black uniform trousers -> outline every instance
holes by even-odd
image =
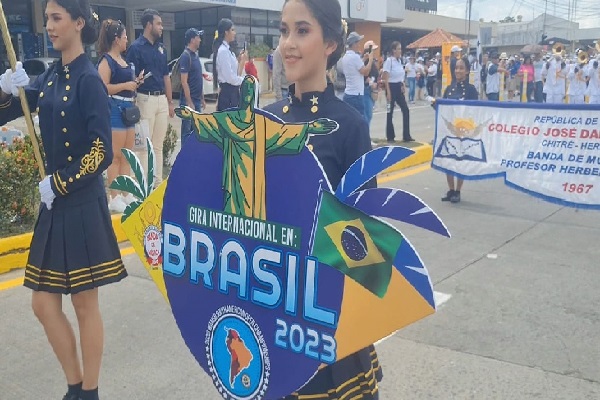
[[[393,113],[395,105],[397,103],[403,113],[403,140],[407,141],[411,139],[409,121],[409,109],[402,89],[403,83],[399,82],[397,83],[389,83],[391,94],[391,103],[387,114],[386,133],[386,137],[388,141],[393,141],[395,138],[395,132],[393,122]]]
[[[227,109],[239,107],[240,99],[240,87],[236,86],[226,83],[219,83],[220,89],[218,96],[216,111],[222,111]]]

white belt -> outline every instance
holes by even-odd
[[[134,101],[134,98],[132,97],[124,97],[116,95],[111,95],[110,97],[117,100],[132,102]]]

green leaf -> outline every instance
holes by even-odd
[[[151,140],[147,137],[148,161],[147,181],[146,192],[148,196],[152,192],[154,183],[154,165],[155,155]]]
[[[121,222],[125,222],[125,221],[142,203],[142,201],[136,200],[129,204],[125,209],[122,215]]]
[[[137,182],[131,177],[123,175],[118,177],[110,184],[110,188],[112,189],[130,193],[142,201],[144,198],[144,194],[143,196],[142,190]]]
[[[146,189],[146,183],[144,175],[144,171],[140,161],[136,154],[132,151],[122,147],[121,151],[127,160],[139,185],[142,190],[143,196],[141,200],[145,199],[149,193]]]

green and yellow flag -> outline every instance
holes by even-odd
[[[385,295],[391,278],[394,258],[403,238],[399,232],[385,223],[341,202],[332,193],[324,191],[320,207],[312,255],[317,257],[319,261],[337,269],[357,282],[382,299]]]

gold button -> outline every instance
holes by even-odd
[[[289,106],[287,105],[283,107],[283,111],[284,113],[288,113],[289,111]]]
[[[66,74],[65,76],[67,80],[68,79],[70,78],[70,74]]]
[[[52,86],[53,82],[51,81],[49,82],[48,83],[47,85],[49,86]]]
[[[316,113],[318,111],[318,107],[316,106],[312,106],[311,108],[311,112],[314,113]]]
[[[67,85],[66,88],[67,91],[69,91],[71,87],[69,86],[71,85]]]
[[[67,133],[67,128],[63,128],[62,131],[65,133]]]
[[[69,142],[65,142],[65,146],[68,147],[70,146],[70,143]]]
[[[64,117],[65,116],[65,112],[63,111],[61,111],[61,116]]]
[[[68,156],[67,160],[70,162],[71,160],[72,162],[72,156]]]
[[[61,183],[63,187],[66,187],[67,184],[64,182]]]
[[[40,92],[39,96],[40,98],[44,96],[44,92]]]
[[[68,97],[66,96],[65,97],[64,95],[63,100],[65,103],[68,99]]]
[[[310,144],[307,146],[310,151],[313,151],[313,146],[314,145]]]
[[[73,182],[73,178],[71,176],[69,179],[69,183],[72,183]]]
[[[81,175],[80,174],[76,174],[76,179],[80,179]]]

